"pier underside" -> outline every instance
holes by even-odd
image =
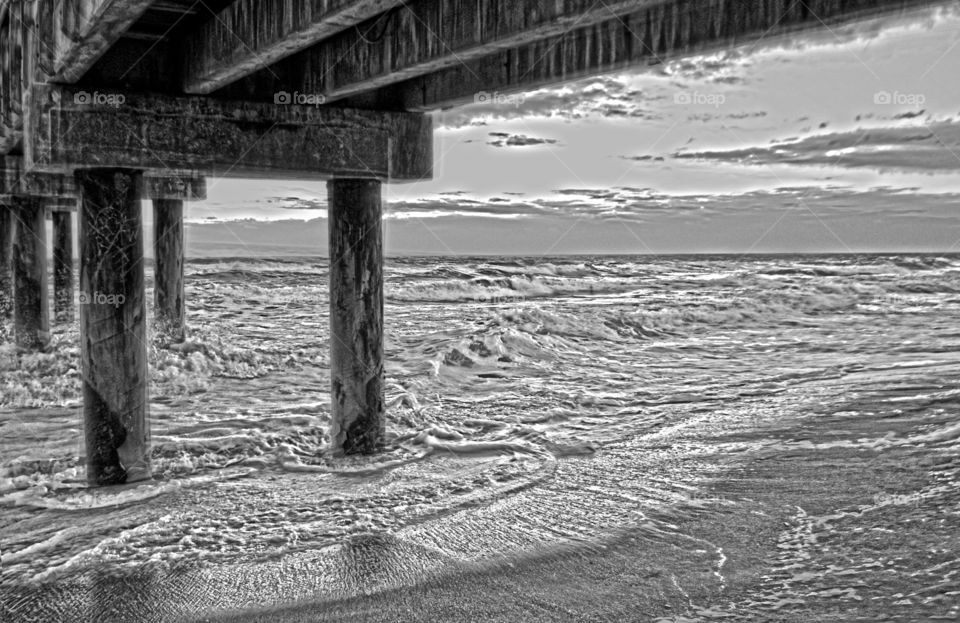
[[[89,482],[111,484],[150,477],[145,308],[140,199],[152,199],[157,230],[153,243],[157,257],[155,306],[163,328],[176,341],[186,336],[188,303],[183,293],[183,202],[205,198],[206,177],[274,178],[327,181],[330,192],[332,373],[333,451],[375,452],[384,432],[381,184],[429,180],[434,162],[431,111],[471,101],[480,93],[521,91],[633,66],[655,66],[677,57],[949,3],[911,0],[661,0],[545,2],[498,0],[333,0],[329,2],[233,0],[42,0],[35,2],[0,1],[0,283],[0,313],[15,315],[17,344],[26,351],[45,348],[50,323],[46,293],[45,213],[52,213],[55,232],[55,320],[73,322],[71,215],[80,204],[79,316],[83,352],[84,411]]]

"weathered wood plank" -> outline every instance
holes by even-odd
[[[328,182],[329,209],[331,394],[332,414],[330,433],[331,447],[338,453],[372,453],[381,445],[385,428],[383,345],[383,276],[381,183],[375,180],[337,179]]]
[[[78,212],[78,197],[67,196],[65,197],[45,197],[43,202],[48,219],[52,219],[53,212],[65,212],[74,213]]]
[[[207,196],[206,178],[196,173],[177,175],[168,174],[165,172],[162,176],[150,175],[145,175],[145,199],[160,200],[205,200]]]
[[[77,189],[73,176],[62,173],[57,173],[34,171],[29,171],[24,168],[23,156],[5,156],[0,161],[0,196],[9,195],[27,195],[41,197],[51,197],[55,198],[76,196]]]
[[[561,35],[520,46],[382,89],[368,99],[368,103],[409,110],[430,110],[473,102],[479,98],[524,91],[637,66],[661,64],[665,61],[692,54],[706,53],[828,25],[866,19],[946,3],[921,0],[809,0],[800,3],[793,0],[681,0],[653,6]]]
[[[114,88],[134,91],[138,90],[162,93],[180,93],[182,89],[182,40],[164,39],[157,41],[134,40],[125,36],[113,44],[108,53],[104,54],[87,72],[82,79],[82,83],[98,85],[103,89]]]
[[[86,72],[149,7],[154,0],[61,0],[58,10],[54,11],[54,57],[52,79],[61,82],[73,83],[80,79]]]
[[[0,24],[0,125],[3,129],[3,144],[16,140],[17,134],[22,128],[22,108],[24,77],[24,54],[23,45],[25,32],[23,18],[26,8],[23,3],[17,2],[9,6],[6,21]]]
[[[49,343],[50,335],[47,265],[46,222],[42,200],[34,197],[16,197],[13,202],[14,214],[17,222],[13,253],[14,283],[14,319],[17,348],[28,350],[44,349]]]
[[[24,146],[26,166],[36,170],[62,171],[85,166],[103,166],[151,169],[160,176],[165,171],[194,171],[201,175],[227,177],[258,177],[326,180],[336,175],[397,181],[428,180],[432,173],[432,119],[422,114],[229,101],[196,97],[166,97],[135,93],[93,94],[51,85],[34,85],[28,110],[28,136]]]
[[[0,156],[0,199],[8,199],[13,195],[27,195],[58,199],[65,199],[78,196],[79,191],[72,174],[39,170],[29,170],[25,168],[23,156]],[[144,176],[143,199],[163,199],[202,200],[206,199],[206,178],[194,171],[183,171],[163,170],[150,172]]]
[[[4,126],[0,128],[0,153],[8,153],[14,150],[21,144],[22,138],[22,130],[16,129]]]
[[[382,12],[404,4],[404,0],[237,0],[191,35],[185,42],[185,55],[188,65],[184,88],[187,93],[208,94],[242,77],[265,67]]]
[[[54,210],[52,214],[53,234],[53,270],[54,292],[54,317],[57,322],[64,323],[71,323],[75,320],[74,309],[73,235],[72,220],[74,215],[69,211]]]
[[[326,103],[412,78],[459,65],[507,49],[612,19],[638,9],[662,3],[667,0],[567,0],[563,2],[518,2],[514,0],[426,0],[409,4],[385,17],[374,18],[262,71],[248,82],[261,92],[277,91],[290,81],[289,90],[322,95]]]
[[[13,247],[16,221],[13,209],[10,202],[0,202],[0,318],[11,318],[13,314]]]
[[[79,218],[80,262],[80,316],[87,481],[96,485],[119,484],[150,478],[150,438],[147,395],[148,383],[146,320],[141,214],[142,176],[140,171],[125,169],[83,169],[76,172],[82,200]]]
[[[184,248],[183,201],[174,199],[154,199],[153,204],[154,230],[154,303],[156,330],[175,341],[181,341],[185,338],[186,324],[186,312],[184,286]]]

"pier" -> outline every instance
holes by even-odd
[[[637,66],[655,66],[684,57],[947,3],[916,0],[667,0],[537,2],[530,0],[339,0],[321,3],[304,0],[37,0],[0,2],[0,312],[14,320],[17,349],[27,352],[49,348],[50,322],[80,324],[87,480],[94,485],[118,484],[151,478],[147,343],[150,331],[165,331],[173,341],[187,337],[190,301],[184,295],[184,209],[188,202],[205,199],[207,179],[225,177],[326,181],[330,195],[331,450],[340,453],[375,453],[385,432],[382,184],[416,182],[433,176],[433,111],[472,102],[482,93],[511,94]],[[154,244],[155,300],[146,301],[143,244]],[[156,234],[144,241],[141,206],[151,200]],[[73,283],[73,218],[79,235],[79,280]],[[53,266],[48,266],[47,219],[53,226]],[[153,304],[157,326],[147,327],[146,305]]]

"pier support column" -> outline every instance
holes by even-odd
[[[378,180],[358,179],[336,179],[328,182],[330,273],[331,386],[332,418],[330,436],[332,448],[337,453],[373,453],[381,443],[385,430],[383,347],[383,272],[381,184]]]
[[[16,232],[13,248],[14,290],[14,320],[17,347],[27,350],[41,350],[49,344],[49,305],[47,267],[46,219],[42,198],[29,196],[14,197],[14,217],[16,221]]]
[[[176,341],[184,341],[186,328],[186,319],[184,285],[183,201],[175,199],[153,199],[154,226],[155,286],[155,313],[158,327]]]
[[[12,206],[6,203],[0,203],[0,318],[12,318],[13,312],[13,246],[15,230],[15,220]]]
[[[142,171],[119,168],[78,169],[76,176],[82,199],[79,218],[80,248],[80,331],[82,354],[84,426],[88,483],[99,485],[117,484],[150,478],[150,437],[148,417],[148,381],[142,223],[140,205],[143,181]]]
[[[55,210],[52,214],[53,232],[54,315],[57,322],[68,323],[73,322],[75,317],[74,308],[73,248],[72,216],[71,212]]]

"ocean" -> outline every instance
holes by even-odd
[[[88,490],[83,471],[77,327],[55,326],[50,353],[23,355],[18,363],[9,342],[0,349],[0,608],[13,620],[177,620],[223,609],[291,603],[308,597],[340,598],[397,588],[442,573],[450,564],[492,566],[563,548],[596,548],[626,530],[668,531],[675,517],[712,504],[739,505],[736,498],[717,500],[706,485],[718,474],[717,453],[734,465],[742,456],[804,448],[912,446],[954,458],[960,448],[960,255],[891,255],[744,256],[438,257],[388,259],[386,278],[387,448],[375,457],[332,458],[325,453],[329,420],[327,261],[315,258],[198,258],[187,262],[188,340],[176,345],[155,337],[150,345],[153,482]],[[844,418],[886,419],[907,414],[923,423],[908,434],[852,437],[841,432]],[[914,489],[899,492],[905,503],[936,498],[956,510],[957,466],[953,464]],[[138,597],[119,615],[109,597],[90,588],[117,577],[137,585]],[[379,552],[368,565],[345,573],[331,561],[344,546]],[[702,553],[717,583],[724,582],[724,552],[692,541],[683,547]],[[786,442],[765,434],[786,420],[804,422],[803,435]],[[941,570],[955,591],[960,580],[956,553]],[[877,506],[898,501],[879,492],[868,492]]]

